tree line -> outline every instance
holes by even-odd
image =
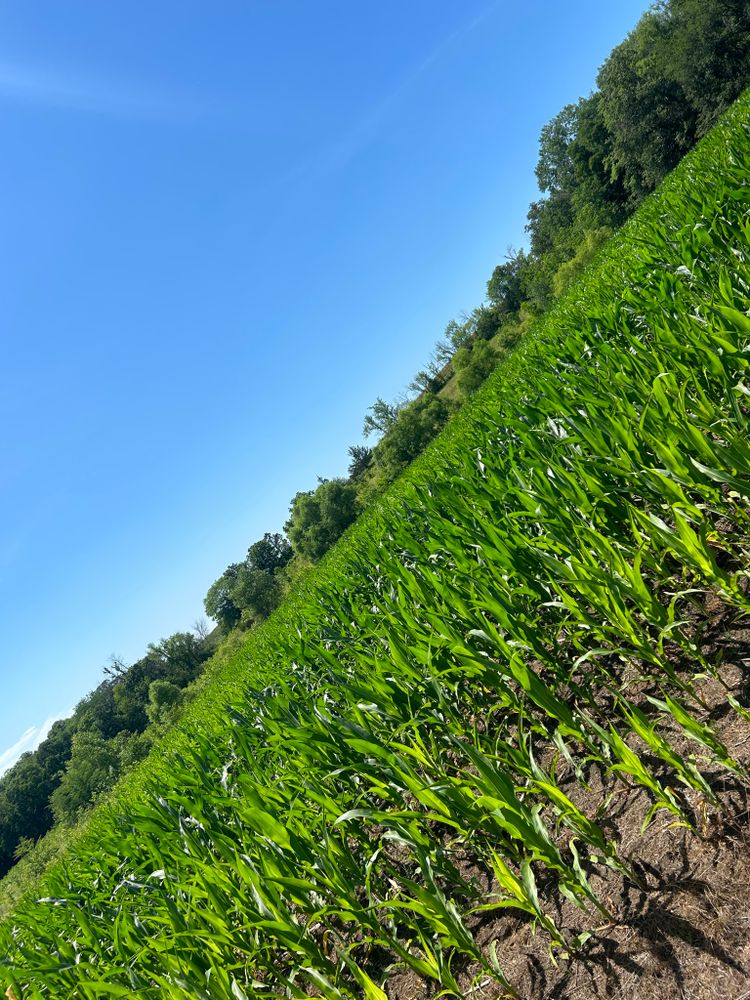
[[[299,576],[320,559],[367,505],[414,460],[501,359],[584,270],[605,242],[750,83],[750,0],[664,0],[652,6],[625,41],[614,49],[599,71],[596,90],[564,108],[542,129],[536,173],[541,196],[530,205],[526,222],[528,248],[510,252],[488,279],[486,300],[469,314],[450,321],[424,369],[417,373],[404,397],[392,402],[377,398],[363,419],[363,442],[350,447],[347,477],[320,480],[316,488],[295,494],[283,533],[268,533],[251,545],[242,561],[231,564],[209,589],[203,606],[218,626],[215,634],[180,633],[149,647],[145,657],[130,666],[114,661],[98,688],[81,701],[70,718],[56,723],[37,750],[26,754],[0,779],[0,875],[54,824],[73,822],[149,750],[155,738],[178,717],[181,707],[220,638],[235,629],[252,627],[271,613]]]
[[[104,680],[77,705],[71,717],[55,722],[36,751],[26,753],[0,778],[0,874],[5,874],[36,840],[56,824],[72,824],[108,790],[121,775],[146,756],[155,740],[174,721],[191,685],[214,650],[217,641],[200,625],[197,633],[179,633],[149,646],[144,657],[128,667],[114,657],[105,670]]]

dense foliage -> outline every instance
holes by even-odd
[[[169,712],[155,710],[154,704],[164,700],[164,683],[172,685],[182,693],[196,678],[216,645],[212,640],[187,633],[179,633],[149,647],[145,656],[130,667],[117,662],[107,668],[108,675],[97,688],[81,701],[70,718],[56,722],[36,751],[25,753],[0,781],[0,874],[5,874],[23,853],[56,822],[71,823],[113,786],[120,775],[146,756],[161,726],[169,720]]]
[[[746,621],[750,488],[748,381],[750,359],[750,95],[629,224],[574,289],[376,509],[370,509],[307,586],[250,636],[236,658],[189,711],[189,725],[99,814],[74,858],[48,872],[43,898],[23,904],[1,933],[0,969],[17,1000],[54,996],[196,998],[307,996],[384,999],[383,980],[405,967],[446,995],[461,996],[460,969],[505,981],[496,942],[481,942],[472,931],[472,913],[516,909],[528,915],[555,946],[574,952],[585,938],[550,916],[549,896],[562,894],[582,910],[589,928],[612,916],[594,886],[601,871],[648,891],[609,828],[576,806],[575,786],[596,771],[604,810],[618,789],[639,788],[650,802],[646,824],[662,811],[689,828],[699,827],[704,809],[722,810],[713,777],[723,770],[747,788],[750,778],[702,713],[701,677],[722,686],[722,646],[702,650],[694,629],[709,602]],[[727,710],[748,721],[748,705],[728,694]],[[489,891],[470,873],[490,872]]]

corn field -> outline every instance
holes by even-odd
[[[384,501],[345,537],[305,592],[250,636],[229,677],[216,678],[182,734],[95,821],[85,845],[48,873],[36,898],[26,900],[0,930],[0,986],[17,999],[126,997],[216,1000],[313,996],[386,1000],[393,977],[408,970],[439,996],[466,996],[473,983],[493,981],[500,995],[515,996],[498,942],[478,940],[481,917],[513,910],[526,916],[556,955],[574,956],[597,926],[614,920],[601,875],[638,885],[642,877],[604,822],[607,811],[585,809],[578,794],[597,777],[608,795],[637,788],[649,798],[644,827],[662,816],[700,836],[707,810],[721,815],[722,799],[709,776],[719,771],[747,784],[749,775],[706,718],[701,683],[725,684],[719,658],[702,649],[701,627],[707,600],[741,618],[750,612],[747,572],[750,541],[750,100],[745,96],[611,243],[601,258]],[[558,897],[574,905],[588,930],[573,932],[548,903]],[[750,721],[748,704],[727,689],[726,701],[742,722]]]

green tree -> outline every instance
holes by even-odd
[[[592,231],[621,224],[627,215],[628,194],[619,170],[612,169],[613,143],[603,116],[601,94],[597,93],[574,104],[568,105],[542,130],[537,175],[545,196],[530,205],[527,225],[531,246],[522,275],[522,293],[536,309],[547,309],[556,294],[555,279],[561,267],[578,253],[582,243]]]
[[[232,594],[240,569],[240,563],[230,565],[219,578],[210,587],[204,600],[204,607],[207,615],[216,621],[225,632],[229,631],[238,624],[241,616],[241,610],[234,601]]]
[[[120,733],[116,739],[115,744],[120,760],[120,773],[124,774],[145,758],[153,747],[153,737],[150,730],[140,733]]]
[[[52,794],[51,799],[52,810],[56,823],[72,823],[102,794],[113,786],[120,773],[121,761],[115,741],[106,739],[94,731],[81,731],[74,734],[71,757],[67,764],[61,782]]]
[[[123,727],[114,698],[114,681],[110,678],[101,682],[97,687],[78,703],[73,713],[74,729],[81,730],[96,731],[106,738],[114,737],[118,731]]]
[[[445,383],[445,380],[442,369],[433,358],[426,368],[418,372],[410,384],[409,389],[416,393],[437,393]]]
[[[489,340],[493,338],[501,327],[505,316],[505,311],[492,304],[479,306],[473,310],[469,317],[468,324],[473,333],[472,340]]]
[[[292,558],[293,550],[289,540],[279,533],[265,533],[263,537],[251,545],[243,562],[231,564],[209,590],[204,601],[205,610],[227,632],[245,620],[267,616],[279,602],[283,588],[277,577]]]
[[[627,215],[628,193],[623,183],[621,172],[611,170],[613,143],[604,119],[601,94],[597,91],[588,97],[580,100],[576,107],[576,132],[568,150],[574,171],[570,194],[576,234],[605,226],[616,227],[623,223]]]
[[[370,406],[369,411],[364,418],[363,429],[364,436],[367,437],[374,433],[385,434],[395,421],[401,407],[396,404],[390,404],[379,397],[374,404]]]
[[[474,342],[470,349],[466,347],[460,348],[454,358],[457,385],[462,396],[465,397],[476,391],[495,367],[498,359],[497,354],[493,348],[487,341],[479,340]]]
[[[182,689],[170,681],[164,680],[155,680],[149,685],[148,696],[148,704],[146,710],[150,723],[162,723],[171,721],[175,718],[176,714],[184,699],[184,693]]]
[[[282,586],[279,575],[294,555],[290,541],[283,535],[278,533],[266,533],[261,539],[250,546],[244,563],[239,565],[230,594],[234,606],[240,609],[242,622],[254,622],[259,619],[267,617],[280,601],[282,593]]]
[[[284,535],[277,533],[265,533],[262,538],[249,547],[246,559],[246,566],[252,570],[258,570],[270,574],[282,569],[292,557],[293,551],[290,542]]]
[[[322,481],[316,490],[297,493],[291,504],[289,519],[286,523],[285,529],[295,552],[312,560],[318,560],[355,520],[357,513],[357,495],[355,485],[342,479]]]
[[[655,188],[695,142],[698,116],[678,78],[668,71],[674,24],[669,4],[653,9],[645,15],[625,41],[614,49],[600,70],[598,78],[604,120],[613,142],[608,162],[612,176],[621,175],[633,208]]]
[[[148,718],[146,711],[148,700],[148,689],[153,680],[164,678],[167,672],[167,665],[161,657],[152,657],[147,655],[130,666],[114,686],[114,697],[122,730],[130,732],[141,732],[148,726]]]
[[[521,250],[516,252],[509,251],[505,262],[496,266],[487,284],[487,298],[502,318],[519,312],[522,303],[526,297],[524,286],[524,279],[525,273],[529,266],[529,260],[525,251]]]
[[[241,611],[241,619],[253,621],[267,616],[278,605],[281,595],[281,586],[276,574],[259,569],[253,569],[247,564],[242,564],[232,591],[232,598],[235,604]]]
[[[669,44],[663,53],[666,73],[678,82],[696,115],[696,134],[700,138],[713,126],[719,116],[750,84],[750,6],[746,0],[673,0],[668,6],[668,15],[671,25]]]
[[[208,654],[201,640],[194,633],[178,632],[167,638],[151,644],[147,648],[147,658],[154,668],[156,673],[182,688],[192,682],[199,674]]]
[[[450,320],[446,326],[444,336],[444,341],[452,353],[460,347],[469,342],[473,336],[473,330],[467,316],[463,315],[461,323],[454,319]]]
[[[34,752],[26,752],[0,780],[0,871],[5,872],[13,865],[15,850],[24,836],[35,840],[49,828],[51,817],[48,810],[48,797],[50,790],[49,776],[45,775]]]
[[[361,446],[355,445],[348,448],[348,453],[350,458],[350,462],[348,468],[348,472],[350,480],[357,480],[371,467],[373,459],[373,449],[366,446]]]
[[[539,154],[535,171],[540,191],[553,195],[570,191],[574,183],[575,169],[570,153],[570,147],[577,133],[578,121],[578,110],[576,105],[568,104],[549,122],[541,130],[539,144]]]
[[[440,396],[428,396],[413,401],[402,409],[393,425],[379,443],[375,451],[375,463],[387,480],[393,480],[402,472],[411,461],[419,455],[445,424],[452,410],[451,404]]]
[[[19,842],[24,838],[35,841],[50,829],[54,820],[49,803],[50,796],[59,783],[67,761],[71,755],[73,720],[65,719],[54,723],[36,751],[25,753],[0,779],[0,876],[6,873],[13,864]]]

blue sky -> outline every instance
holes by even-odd
[[[597,68],[647,7],[643,0],[556,2],[552,0],[377,0],[227,0],[219,5],[197,0],[66,0],[0,1],[0,304],[2,465],[0,469],[0,690],[4,733],[0,740],[0,771],[98,683],[111,653],[133,662],[149,643],[194,624],[208,586],[265,531],[281,529],[293,493],[346,470],[348,445],[360,442],[363,413],[376,397],[396,398],[422,365],[449,319],[480,303],[488,276],[510,246],[523,244],[526,207],[536,194],[533,170],[540,127],[564,105],[593,89]]]

